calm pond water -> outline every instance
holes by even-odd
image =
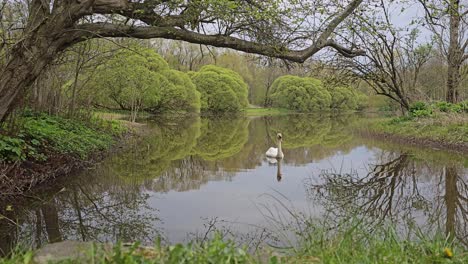
[[[168,242],[182,242],[195,238],[201,238],[216,229],[252,241],[256,239],[272,239],[266,235],[290,220],[289,210],[323,221],[338,223],[351,217],[366,219],[373,224],[393,221],[401,232],[410,232],[416,227],[425,232],[450,232],[466,243],[468,239],[468,157],[445,152],[391,144],[382,140],[369,139],[353,130],[364,117],[356,115],[337,116],[299,115],[270,117],[205,118],[195,117],[166,120],[148,120],[144,128],[146,136],[141,140],[129,143],[128,149],[105,160],[94,168],[58,181],[50,190],[13,205],[13,211],[5,211],[6,205],[1,205],[1,213],[7,217],[0,219],[0,252],[7,252],[17,244],[38,246],[59,240],[132,241],[139,240],[150,242],[159,235]],[[269,147],[275,146],[276,132],[282,132],[285,158],[278,164],[267,160],[264,154]]]

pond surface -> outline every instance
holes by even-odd
[[[159,236],[171,243],[203,238],[215,230],[250,240],[270,239],[267,234],[291,220],[289,211],[303,214],[315,219],[338,223],[351,217],[366,219],[373,224],[392,222],[404,233],[417,228],[424,232],[441,232],[453,234],[462,241],[468,241],[468,157],[435,150],[420,149],[367,138],[354,130],[362,119],[372,117],[353,115],[340,116],[316,115],[287,115],[270,117],[204,118],[196,117],[162,120],[147,120],[143,139],[133,142],[123,151],[108,158],[94,168],[62,179],[50,190],[13,205],[13,210],[5,211],[6,205],[2,205],[1,213],[6,217],[0,219],[0,252],[7,252],[17,244],[37,246],[66,239],[105,241],[144,241],[149,243]],[[266,158],[264,153],[270,147],[276,145],[276,132],[282,132],[284,158],[280,163]]]

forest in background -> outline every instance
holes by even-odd
[[[444,101],[448,103],[458,103],[468,99],[468,59],[467,7],[462,1],[454,0],[443,2],[428,0],[400,1],[361,0],[347,1],[307,1],[303,3],[292,1],[265,1],[260,4],[247,1],[167,1],[163,3],[129,2],[129,6],[112,6],[112,2],[94,3],[97,7],[90,13],[78,4],[75,20],[50,22],[49,29],[66,30],[73,21],[73,31],[81,31],[76,37],[60,33],[57,39],[44,39],[49,33],[44,21],[63,18],[60,7],[75,8],[59,1],[46,10],[34,5],[35,1],[4,1],[0,5],[0,49],[2,122],[11,114],[10,122],[16,118],[14,113],[26,108],[73,117],[83,109],[102,108],[131,110],[136,113],[143,110],[153,113],[181,111],[191,112],[208,111],[237,111],[251,105],[262,107],[274,106],[304,112],[328,109],[362,109],[368,106],[377,109],[409,111],[412,103]],[[198,71],[205,65],[214,65],[232,70],[231,76],[241,77],[238,83],[241,87],[226,87],[227,78],[207,81],[189,74]],[[319,79],[321,84],[290,78],[287,85],[274,85],[275,79],[285,75]],[[182,28],[170,33],[134,33],[139,30],[157,30],[165,27]],[[184,73],[188,73],[201,96],[199,103],[192,84]],[[99,27],[128,24],[128,30]],[[217,93],[216,100],[208,99],[213,92]],[[224,106],[233,99],[239,103]],[[208,105],[207,101],[219,103],[223,105]],[[166,24],[158,22],[161,18],[168,19]],[[91,35],[83,31],[100,32]],[[149,61],[152,55],[157,62]],[[244,100],[246,89],[248,103]],[[137,23],[144,22],[148,27]],[[20,61],[29,58],[25,63]]]

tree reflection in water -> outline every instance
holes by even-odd
[[[24,201],[22,210],[15,209],[7,214],[8,219],[0,219],[0,255],[9,252],[18,245],[37,247],[47,243],[65,240],[97,241],[101,242],[122,240],[127,241],[151,241],[159,235],[157,211],[147,205],[148,194],[139,191],[131,186],[114,185],[100,181],[92,177],[84,177],[72,182],[69,186],[58,193],[36,197],[34,201]],[[14,207],[20,207],[19,203]],[[0,208],[5,208],[2,204]]]
[[[371,165],[368,173],[362,177],[357,172],[349,173],[339,173],[327,171],[321,172],[319,183],[309,180],[307,183],[309,196],[315,201],[324,205],[330,215],[330,219],[335,219],[336,223],[353,217],[357,217],[369,224],[370,228],[390,222],[400,225],[398,229],[408,235],[417,227],[424,232],[444,232],[449,236],[457,237],[460,242],[467,243],[467,223],[468,197],[467,174],[460,173],[464,168],[458,165],[449,165],[438,167],[419,162],[408,153],[382,152],[379,164]]]
[[[182,192],[199,189],[210,181],[231,181],[240,171],[246,175],[258,167],[267,167],[264,151],[274,144],[276,132],[283,132],[285,157],[277,167],[275,180],[274,170],[270,170],[267,184],[259,180],[266,169],[254,170],[250,191],[254,192],[281,179],[281,168],[285,174],[280,185],[287,188],[292,179],[309,176],[307,171],[301,174],[302,168],[293,166],[324,166],[325,161],[350,154],[349,160],[367,158],[374,163],[364,175],[356,173],[342,174],[329,171],[321,174],[318,180],[307,182],[308,195],[325,206],[336,221],[357,213],[374,226],[388,220],[401,224],[400,229],[417,225],[427,230],[440,230],[449,233],[463,241],[467,241],[467,173],[458,160],[451,163],[452,158],[445,153],[440,153],[440,157],[448,157],[448,161],[435,162],[419,156],[399,145],[395,148],[376,141],[355,137],[350,131],[350,125],[357,120],[357,116],[301,115],[250,118],[240,117],[208,118],[204,117],[183,118],[152,121],[145,127],[146,135],[122,153],[108,158],[93,170],[65,179],[64,183],[56,184],[53,191],[28,201],[15,203],[13,211],[5,211],[6,204],[0,204],[0,214],[8,218],[0,218],[0,251],[7,252],[19,242],[36,246],[49,242],[70,239],[103,241],[132,240],[149,241],[162,232],[157,210],[150,207],[149,194]],[[226,190],[237,193],[239,189],[223,184]],[[287,175],[294,169],[300,175]]]

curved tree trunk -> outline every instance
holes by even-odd
[[[14,108],[14,106],[23,100],[26,93],[26,89],[31,86],[45,67],[52,61],[53,57],[44,56],[44,52],[38,51],[38,56],[34,55],[30,57],[20,51],[16,50],[12,51],[12,56],[0,76],[0,121],[4,121],[9,112]]]

